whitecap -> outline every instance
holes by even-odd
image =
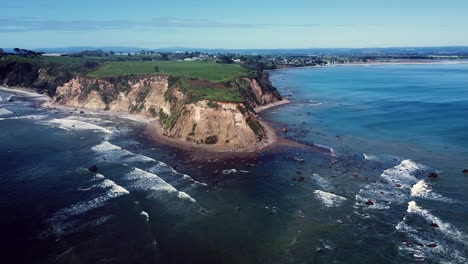
[[[226,175],[234,173],[248,173],[249,171],[244,170],[230,169],[226,169],[222,171],[222,174]]]
[[[14,113],[6,109],[2,108],[0,108],[0,116],[12,114]]]
[[[157,164],[145,170],[154,174],[158,174],[165,177],[169,181],[174,185],[173,182],[175,182],[178,184],[189,184],[190,186],[194,185],[207,186],[207,184],[195,180],[191,177],[189,175],[180,173],[176,171],[176,170],[164,163],[159,161]]]
[[[367,160],[378,160],[378,157],[374,155],[368,155],[364,153],[363,152],[364,159]]]
[[[141,210],[140,215],[144,217],[145,221],[148,222],[149,220],[149,214],[147,212],[143,211],[142,212]]]
[[[440,194],[433,192],[428,184],[425,180],[421,180],[411,187],[411,196],[431,200],[441,201],[449,203],[455,203],[456,201],[452,199],[448,198],[445,197]]]
[[[440,226],[436,229],[441,231],[445,234],[449,236],[458,240],[467,240],[468,238],[467,236],[458,230],[450,224],[444,222],[439,218],[430,213],[430,211],[426,209],[424,209],[418,206],[415,201],[411,201],[408,203],[408,207],[407,212],[410,213],[419,215],[424,218],[425,218],[428,223],[434,223]]]
[[[52,119],[48,121],[48,123],[57,124],[59,128],[70,131],[73,130],[88,130],[101,131],[105,133],[112,134],[112,131],[103,127],[93,124],[77,120],[70,118],[64,118],[62,119]]]
[[[157,162],[152,158],[131,152],[113,144],[108,141],[104,141],[97,145],[92,147],[91,149],[96,152],[102,154],[105,161],[113,161],[117,160],[122,159],[123,162],[137,162],[146,161],[144,162],[150,161]]]
[[[329,207],[335,207],[341,205],[342,203],[343,202],[347,200],[346,198],[332,193],[326,192],[319,190],[315,190],[314,193],[317,199],[318,199],[322,202],[324,206]]]
[[[333,188],[331,183],[327,180],[322,177],[318,174],[317,173],[313,173],[312,178],[320,187],[328,190]]]
[[[53,215],[53,216],[50,220],[51,222],[64,221],[70,217],[82,214],[94,209],[101,207],[109,200],[119,197],[123,195],[129,194],[129,191],[113,182],[112,180],[104,179],[103,181],[93,186],[94,187],[100,187],[107,190],[105,193],[86,201],[79,202],[72,205],[66,208],[61,209]]]
[[[406,223],[407,216],[404,216],[403,220],[396,225],[395,229],[405,233],[408,237],[412,239],[414,243],[425,245],[424,247],[416,246],[401,245],[398,247],[402,252],[406,252],[417,257],[435,257],[442,263],[467,263],[466,255],[462,252],[466,250],[467,236],[448,223],[444,222],[439,218],[435,216],[428,210],[424,209],[417,205],[415,201],[409,201],[407,212],[416,215],[423,217],[428,224],[434,223],[438,225],[438,228],[434,228],[433,232],[422,231],[420,227],[416,226],[412,226],[417,222]],[[433,243],[438,246],[434,248],[430,248],[426,245]]]
[[[86,228],[101,225],[110,220],[113,216],[102,216],[91,221],[85,222],[78,220],[71,221],[65,222],[58,222],[52,223],[51,227],[47,230],[39,235],[39,238],[46,238],[52,234],[62,236],[67,235],[78,232]]]
[[[109,188],[109,192],[108,194],[120,196],[119,195],[125,194],[129,194],[129,191],[122,187],[123,186],[118,185],[113,181],[108,179],[104,179],[99,185],[100,187],[105,188]]]
[[[175,193],[178,198],[192,202],[196,202],[196,200],[186,193],[178,190],[173,186],[155,174],[142,170],[138,168],[134,168],[133,170],[126,174],[125,179],[133,181],[131,187],[140,190],[150,190],[154,192],[148,197],[153,198],[159,198],[164,197],[168,193]]]

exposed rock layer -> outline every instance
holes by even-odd
[[[76,107],[127,112],[153,117],[158,117],[166,136],[202,144],[209,144],[230,147],[244,147],[255,143],[265,137],[265,131],[257,119],[253,107],[266,104],[280,100],[281,98],[268,81],[266,89],[262,89],[266,80],[259,78],[244,78],[233,81],[230,85],[241,93],[245,99],[245,103],[236,103],[207,100],[199,100],[194,102],[188,101],[185,94],[176,87],[170,87],[171,77],[156,75],[151,76],[119,78],[102,78],[76,77],[56,89],[56,93],[53,99],[53,103]]]

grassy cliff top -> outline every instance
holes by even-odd
[[[220,64],[213,61],[129,61],[112,61],[104,64],[95,70],[86,75],[90,77],[96,77],[113,76],[129,74],[159,74],[171,76],[179,76],[193,78],[215,82],[223,82],[230,81],[238,77],[248,76],[248,70],[236,64]]]

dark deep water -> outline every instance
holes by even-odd
[[[302,142],[320,145],[333,150],[331,154],[287,148],[252,159],[214,163],[187,163],[179,151],[150,143],[144,138],[144,126],[133,121],[111,117],[32,108],[32,103],[14,97],[15,103],[6,102],[11,95],[1,92],[0,111],[0,212],[1,254],[3,263],[420,263],[467,263],[468,234],[468,176],[461,173],[468,165],[468,65],[398,65],[392,66],[315,68],[271,72],[273,84],[294,103],[265,111],[261,116],[279,127],[288,126],[288,132],[283,135]],[[91,173],[86,168],[94,164],[99,167],[98,174]],[[429,172],[438,172],[439,178],[427,178]],[[302,158],[304,162],[294,161],[293,157]],[[375,204],[365,205],[369,199]]]

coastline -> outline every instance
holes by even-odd
[[[25,98],[39,101],[38,106],[44,108],[77,114],[100,115],[123,118],[145,124],[147,132],[146,134],[151,141],[157,144],[162,144],[186,151],[193,159],[218,158],[216,159],[236,158],[256,155],[264,151],[273,150],[277,146],[306,147],[307,145],[277,136],[275,130],[268,122],[260,120],[259,121],[265,129],[266,136],[255,144],[243,148],[208,145],[185,141],[164,135],[162,127],[159,123],[157,118],[152,118],[142,115],[132,114],[125,112],[121,112],[83,108],[56,104],[52,104],[49,95],[41,94],[30,88],[8,87],[0,86],[0,91],[17,95]],[[291,102],[287,99],[283,99],[279,101],[255,108],[255,112],[259,113],[267,109],[273,108]]]
[[[291,101],[287,99],[283,98],[284,99],[274,102],[270,103],[270,104],[259,106],[254,108],[254,111],[257,113],[259,113],[265,110],[276,107],[281,105],[290,103]]]
[[[344,66],[371,66],[394,65],[420,65],[443,64],[468,64],[468,61],[464,61],[456,60],[452,61],[442,60],[437,61],[428,60],[424,61],[406,61],[380,62],[358,63],[337,63],[329,65],[302,66],[294,67],[285,67],[276,69],[272,69],[268,71],[277,71],[293,69],[317,68],[329,67]]]

